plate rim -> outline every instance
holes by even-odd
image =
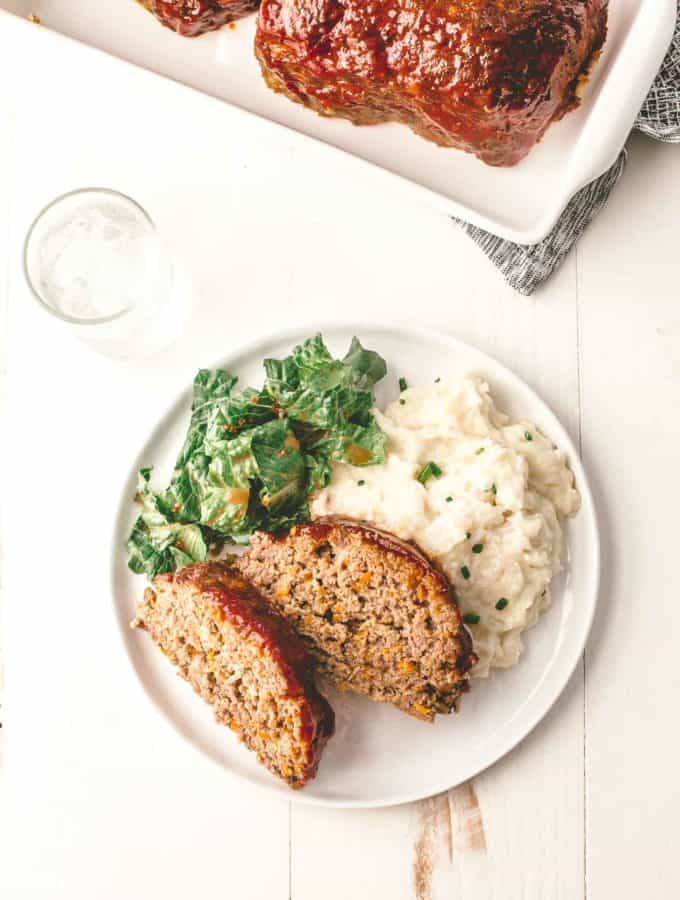
[[[588,611],[580,627],[580,635],[563,668],[563,673],[528,717],[519,719],[521,724],[511,727],[505,740],[480,753],[480,760],[462,780],[444,778],[423,790],[408,791],[385,799],[326,799],[291,790],[276,782],[259,782],[221,763],[196,744],[158,704],[140,676],[126,639],[129,635],[129,619],[121,616],[116,597],[116,572],[122,549],[119,539],[124,521],[130,516],[129,499],[122,488],[113,519],[110,544],[109,583],[114,616],[122,647],[142,692],[155,711],[179,738],[228,777],[238,779],[261,791],[286,798],[292,802],[310,806],[351,809],[386,808],[414,802],[448,791],[473,778],[503,759],[534,731],[558,700],[571,680],[585,649],[597,608],[601,583],[601,547],[599,519],[592,489],[578,448],[549,404],[511,368],[484,351],[448,332],[396,323],[386,324],[369,320],[334,322],[318,321],[259,336],[235,347],[210,366],[225,368],[275,342],[293,345],[311,334],[321,333],[325,337],[337,333],[354,333],[362,340],[362,331],[372,331],[406,340],[415,337],[454,349],[461,347],[491,362],[513,385],[518,384],[548,413],[556,425],[554,438],[559,447],[567,456],[582,498],[581,510],[589,509],[587,528],[593,541]],[[190,395],[189,385],[167,403],[133,456],[138,461],[156,431]],[[126,467],[126,479],[130,478],[130,469]]]

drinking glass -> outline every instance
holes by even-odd
[[[99,352],[121,359],[145,355],[160,350],[180,334],[187,318],[187,299],[178,289],[177,268],[159,236],[150,215],[133,199],[117,191],[101,188],[88,188],[70,192],[55,199],[39,213],[28,232],[24,248],[24,270],[29,287],[41,306]]]

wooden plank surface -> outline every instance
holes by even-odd
[[[679,598],[677,571],[680,512],[676,486],[680,439],[680,274],[677,236],[680,223],[680,148],[635,137],[630,143],[630,161],[625,179],[607,211],[579,248],[579,305],[583,383],[583,451],[596,491],[603,533],[603,583],[598,614],[587,652],[586,726],[588,821],[588,883],[591,897],[680,897],[680,871],[676,862],[680,842],[676,810],[680,797],[678,707],[677,631],[674,624]]]
[[[13,179],[15,175],[16,117],[15,104],[6,100],[4,91],[0,86],[0,128],[4,136],[0,143],[0,422],[4,425],[7,421],[7,365],[8,343],[8,310],[10,270],[10,254],[8,250],[12,237],[12,205]],[[4,749],[4,733],[2,729],[4,714],[4,684],[5,674],[3,661],[4,635],[3,626],[5,593],[3,589],[3,538],[2,529],[3,517],[0,511],[0,806],[2,806]],[[6,441],[0,441],[0,493],[6,495]],[[0,76],[5,72],[0,62]]]
[[[628,171],[609,206],[556,278],[532,300],[513,294],[478,250],[445,219],[399,194],[382,194],[350,161],[335,161],[331,174],[322,148],[300,149],[294,141],[263,147],[256,130],[235,140],[222,108],[163,82],[122,69],[114,82],[107,64],[90,66],[87,78],[63,56],[42,59],[50,79],[38,77],[25,48],[5,45],[0,34],[0,53],[18,89],[0,96],[1,108],[22,110],[9,128],[16,151],[0,182],[12,211],[0,261],[10,273],[9,375],[14,465],[25,471],[42,471],[46,432],[86,448],[75,474],[69,442],[53,438],[49,465],[68,477],[44,480],[39,497],[53,509],[73,500],[73,479],[101,489],[103,500],[81,537],[88,565],[64,568],[59,539],[40,554],[55,596],[91,605],[96,633],[105,633],[107,541],[101,541],[119,475],[152,417],[199,366],[260,333],[306,322],[369,318],[426,325],[449,331],[494,355],[536,388],[582,445],[601,511],[605,573],[600,611],[586,660],[544,723],[502,762],[449,794],[388,810],[348,811],[292,806],[227,779],[216,784],[212,767],[179,741],[160,719],[150,718],[131,673],[123,674],[117,648],[101,642],[82,652],[89,678],[125,677],[120,705],[111,715],[73,722],[73,740],[50,743],[48,766],[42,744],[59,715],[58,703],[42,718],[16,712],[16,727],[33,747],[34,781],[13,784],[24,807],[14,835],[16,853],[1,866],[13,900],[89,900],[97,883],[97,898],[214,896],[303,900],[388,897],[421,900],[550,900],[668,898],[678,895],[674,806],[678,798],[675,637],[675,543],[680,532],[674,483],[679,433],[680,331],[677,243],[680,173],[679,150],[634,137]],[[195,277],[199,307],[183,341],[153,360],[113,367],[62,335],[29,303],[18,266],[21,241],[33,211],[63,189],[97,182],[127,190],[152,210],[160,228]],[[12,527],[4,533],[6,592],[15,607],[21,595],[31,508],[11,506]],[[104,740],[119,741],[121,720],[137,724],[116,764],[96,762]],[[57,693],[76,690],[83,673],[65,664],[49,674]],[[116,421],[116,453],[107,457],[105,485],[97,436],[108,430]],[[8,656],[19,680],[31,660]],[[60,618],[53,609],[45,621],[57,630]],[[44,634],[35,652],[50,653]],[[18,629],[23,617],[11,614],[8,624]],[[251,315],[266,299],[266,315]]]

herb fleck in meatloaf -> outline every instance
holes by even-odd
[[[550,125],[578,103],[576,86],[605,40],[607,23],[607,0],[365,0],[262,0],[254,48],[268,86],[324,116],[343,116],[359,126],[397,120],[436,144],[467,150],[491,165],[512,166],[525,156]]]
[[[279,535],[256,533],[238,564],[242,573],[278,608],[304,640],[318,662],[319,671],[337,686],[389,703],[420,718],[432,721],[436,713],[449,713],[468,686],[467,673],[476,660],[469,635],[464,626],[449,583],[416,548],[365,524],[324,518]]]
[[[216,719],[233,729],[264,765],[294,788],[300,788],[315,775],[323,749],[334,728],[334,711],[314,687],[309,654],[288,625],[228,563],[215,561],[190,565],[177,572],[159,575],[145,592],[132,627],[143,627],[198,694],[214,708]]]
[[[217,29],[228,23],[251,13],[257,8],[259,0],[139,0],[142,6],[149,10],[162,24],[183,36],[194,37],[208,31]]]

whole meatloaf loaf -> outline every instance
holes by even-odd
[[[367,695],[376,700],[388,702],[420,718],[431,721],[437,713],[449,713],[468,686],[467,673],[476,660],[469,635],[464,626],[449,583],[416,548],[367,525],[344,520],[320,519],[278,535],[256,533],[238,564],[243,574],[252,581],[289,621],[314,655],[320,673],[329,678],[337,687]]]
[[[524,157],[551,123],[577,104],[577,84],[606,37],[607,0],[365,0],[263,0],[258,19],[255,47],[267,85],[325,116],[343,116],[359,126],[393,120],[406,124],[422,136],[438,144],[471,152],[490,165],[512,166]]]
[[[257,9],[260,0],[139,0],[142,6],[151,11],[163,25],[184,36],[195,37],[207,31],[214,30],[234,20],[250,14]]]
[[[216,720],[230,727],[268,769],[298,789],[315,776],[323,748],[334,730],[334,713],[314,685],[309,654],[287,624],[227,562],[195,563],[174,573],[160,574],[145,592],[132,625],[144,629],[196,691],[214,710]]]

